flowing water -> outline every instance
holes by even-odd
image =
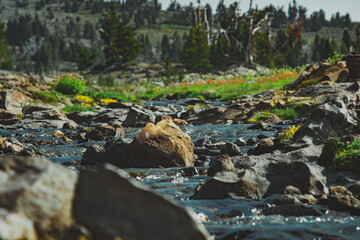
[[[210,200],[195,200],[191,198],[195,187],[210,178],[200,173],[206,167],[197,167],[188,169],[173,168],[169,169],[124,169],[138,181],[149,186],[152,190],[169,199],[176,201],[180,205],[191,208],[195,213],[195,218],[202,222],[209,232],[217,239],[352,239],[356,240],[360,239],[360,217],[352,217],[345,213],[335,213],[322,206],[315,206],[321,214],[314,216],[304,216],[300,217],[273,215],[264,216],[260,210],[271,207],[263,200],[236,199]],[[46,145],[41,145],[35,150],[56,163],[61,163],[81,159],[82,154],[89,145],[94,144],[104,145],[106,142],[92,142],[80,143],[76,141],[70,144],[63,144],[60,138],[53,137],[54,129],[41,129],[37,130],[0,130],[0,135],[9,138],[13,137],[24,143],[37,143],[47,141],[52,144]],[[219,141],[234,142],[240,137],[246,140],[259,134],[272,135],[276,131],[257,131],[244,129],[249,125],[240,124],[236,125],[213,125],[191,126],[182,127],[184,132],[190,135],[194,142],[205,136]],[[140,129],[130,128],[125,128],[125,138],[132,139]],[[76,139],[77,131],[69,129],[61,129],[68,138]],[[74,166],[69,167],[76,170]],[[278,126],[284,128],[288,126]],[[246,148],[241,149],[246,152]]]

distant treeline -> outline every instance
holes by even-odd
[[[115,0],[111,1],[95,0],[43,0],[37,1],[17,0],[10,6],[0,0],[0,11],[14,11],[10,19],[2,19],[6,24],[0,25],[0,32],[6,42],[0,40],[0,58],[5,59],[13,58],[12,64],[7,60],[6,66],[19,71],[44,72],[63,70],[90,70],[101,71],[113,65],[122,65],[132,61],[147,62],[182,62],[190,70],[207,71],[213,68],[224,68],[232,64],[252,64],[256,63],[270,67],[288,65],[292,67],[328,58],[337,53],[347,54],[350,49],[360,49],[360,24],[352,22],[349,14],[342,15],[336,13],[326,20],[324,10],[311,13],[308,17],[307,9],[294,1],[287,6],[287,10],[270,5],[262,9],[251,8],[247,9],[239,9],[237,2],[225,7],[224,1],[220,0],[215,11],[208,4],[204,6],[194,5],[183,6],[172,0],[166,10],[162,10],[157,0]],[[336,38],[319,34],[324,27],[337,32],[340,37]],[[161,35],[160,39],[150,35],[143,29],[151,29]],[[124,44],[140,47],[135,51],[120,50],[126,48]],[[115,52],[117,56],[111,56],[108,52]],[[306,33],[311,38],[302,37]],[[131,53],[131,58],[125,55]],[[121,36],[115,32],[122,32]],[[7,44],[8,48],[3,47]]]

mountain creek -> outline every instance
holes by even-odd
[[[267,90],[251,96],[244,96],[230,102],[211,101],[197,98],[146,102],[139,104],[116,102],[94,106],[95,111],[63,113],[61,107],[29,100],[29,93],[20,90],[26,86],[35,86],[31,82],[11,76],[10,89],[1,89],[0,97],[0,239],[154,239],[158,240],[253,239],[360,239],[360,179],[357,159],[335,163],[338,151],[330,139],[345,140],[341,147],[349,152],[360,140],[360,80],[353,74],[345,81],[336,81],[349,70],[341,63],[309,66],[295,82],[281,91]],[[294,109],[304,114],[294,120],[282,119],[275,115],[285,109]],[[45,90],[48,85],[37,83]]]

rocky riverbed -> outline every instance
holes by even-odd
[[[0,133],[0,147],[2,154],[0,162],[0,239],[208,239],[360,239],[360,177],[357,172],[341,171],[323,163],[331,161],[332,153],[326,141],[331,133],[356,139],[359,133],[358,119],[360,92],[360,83],[355,78],[341,83],[336,82],[346,69],[341,63],[332,66],[311,66],[291,88],[322,74],[324,79],[317,84],[286,91],[266,91],[253,96],[245,96],[231,103],[203,102],[198,99],[146,103],[139,105],[116,103],[97,107],[98,112],[85,112],[65,114],[58,107],[39,103],[29,103],[29,95],[15,88],[5,89],[1,92]],[[275,116],[270,117],[262,123],[252,124],[247,123],[260,111],[275,107],[295,106],[308,110],[309,114],[296,121],[282,121]],[[276,136],[290,126],[302,124],[291,141],[280,141]],[[14,82],[26,83],[13,76]]]

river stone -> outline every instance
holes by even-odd
[[[41,239],[58,239],[74,224],[71,211],[72,207],[71,203],[74,196],[77,175],[64,167],[54,164],[47,160],[38,158],[30,158],[11,157],[0,159],[0,205],[9,211],[21,213],[33,222]]]
[[[170,239],[175,240],[182,239],[201,240],[210,239],[205,229],[192,218],[188,211],[180,207],[160,196],[148,190],[140,184],[130,180],[124,176],[126,173],[122,172],[108,163],[104,168],[97,172],[86,171],[80,172],[74,201],[73,214],[76,220],[87,228],[92,234],[94,239],[125,239],[140,240],[147,239],[168,240]]]
[[[38,239],[37,236],[33,222],[25,217],[25,216],[18,214],[9,212],[4,209],[0,208],[0,238],[1,240],[10,239],[29,239],[33,240]]]
[[[195,190],[194,198],[199,199],[220,199],[227,198],[231,196],[238,196],[256,199],[269,196],[273,194],[282,194],[284,190],[288,185],[292,185],[300,190],[302,194],[313,194],[318,195],[323,193],[327,194],[328,190],[325,184],[325,179],[317,168],[313,165],[300,161],[276,162],[268,162],[265,161],[256,163],[254,166],[250,166],[246,169],[241,170],[237,173],[225,172],[219,172],[211,179],[198,185]]]
[[[4,109],[11,113],[16,114],[21,114],[22,112],[22,110],[26,103],[26,97],[20,92],[16,90],[6,90],[4,91],[0,91],[0,108]]]
[[[216,173],[221,171],[234,172],[236,171],[236,169],[229,155],[225,154],[220,157],[212,161],[211,160],[210,166],[208,170],[208,176],[214,176]]]
[[[150,122],[153,123],[155,122],[155,117],[152,113],[151,111],[142,110],[135,108],[131,108],[128,113],[126,118],[123,123],[122,122],[123,127],[143,127]]]
[[[123,167],[151,168],[152,167],[187,167],[194,166],[193,157],[194,159],[194,146],[189,135],[183,133],[179,127],[170,120],[162,120],[155,125],[152,123],[147,124],[134,139],[133,141],[126,150],[126,153],[119,165]]]

